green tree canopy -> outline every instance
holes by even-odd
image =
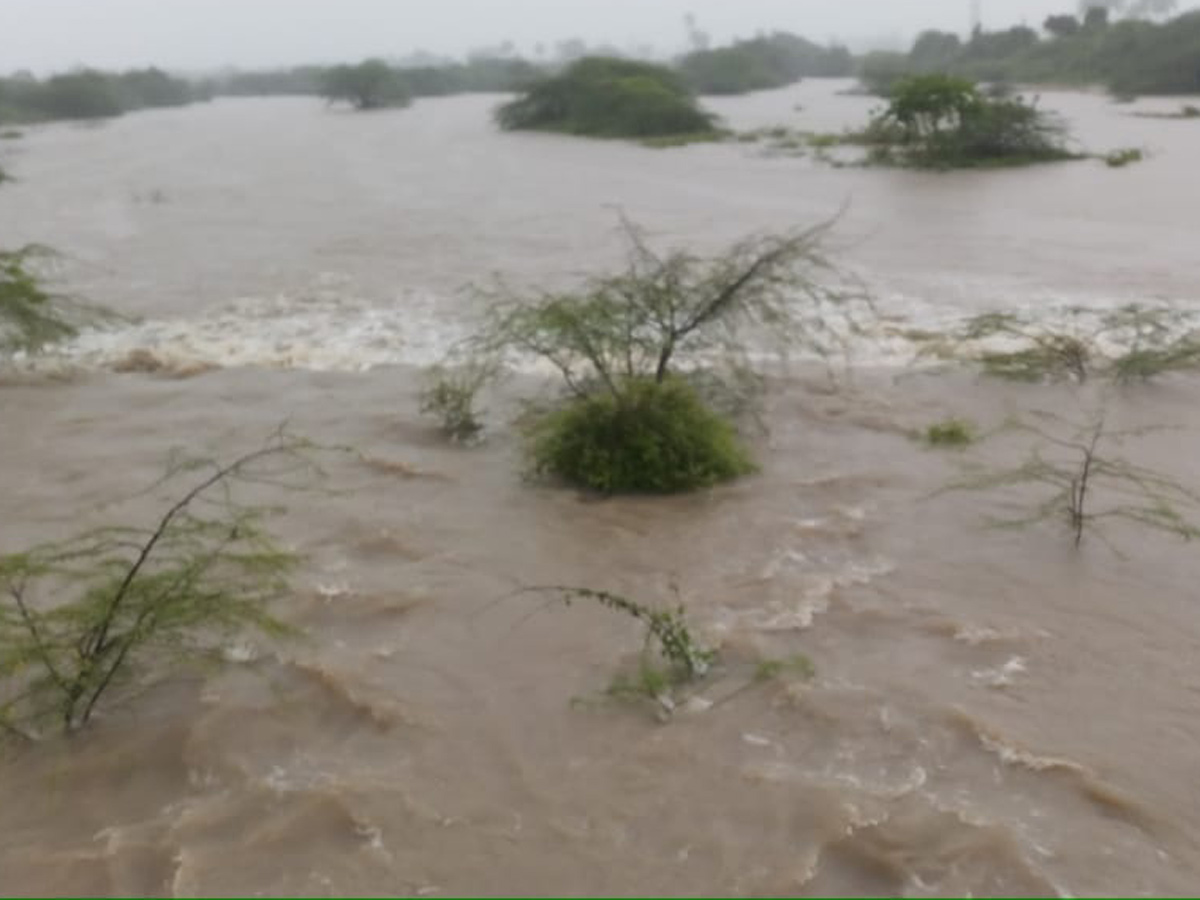
[[[713,129],[715,117],[701,110],[677,73],[663,66],[611,57],[587,57],[572,64],[559,75],[541,79],[529,87],[521,97],[498,108],[497,121],[505,130],[546,130],[593,136],[638,138],[707,132]]]
[[[348,102],[360,111],[406,106],[411,100],[408,88],[399,73],[381,60],[373,59],[354,65],[344,65],[332,67],[324,72],[320,83],[321,93],[331,102]]]

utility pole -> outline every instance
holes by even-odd
[[[982,28],[982,0],[971,0],[971,11],[970,15],[971,35]]]

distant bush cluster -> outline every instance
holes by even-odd
[[[919,36],[908,53],[872,53],[860,59],[859,74],[868,91],[887,96],[898,80],[908,75],[937,72],[948,73],[981,81],[1074,84],[1103,84],[1116,95],[1200,93],[1200,11],[1188,12],[1162,24],[1133,18],[1113,22],[1105,9],[1095,5],[1083,19],[1070,15],[1051,15],[1043,24],[1044,35],[1026,25],[993,32],[978,30],[965,42],[954,34],[928,30]]]
[[[154,68],[107,74],[94,70],[83,70],[57,75],[41,80],[28,76],[0,79],[0,123],[31,123],[54,120],[106,118],[141,109],[180,106],[208,98],[204,91],[191,83]]]
[[[785,86],[806,77],[844,77],[854,73],[854,60],[848,49],[840,46],[824,47],[793,34],[777,32],[768,36],[737,42],[727,47],[693,51],[678,62],[679,69],[689,86],[700,94],[738,94]]]
[[[378,60],[366,60],[359,64],[330,67],[306,66],[277,70],[229,73],[205,82],[205,90],[215,96],[330,96],[334,93],[340,95],[332,99],[354,99],[345,95],[349,81],[377,80],[394,96],[412,98],[470,93],[505,93],[518,91],[543,74],[543,69],[523,59],[502,57],[475,57],[464,63],[448,62],[443,64],[414,66],[394,65]]]

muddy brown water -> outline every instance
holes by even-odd
[[[733,144],[656,152],[625,144],[496,134],[486,120],[492,97],[423,101],[404,113],[352,117],[303,100],[239,101],[129,117],[98,128],[35,128],[3,161],[22,181],[0,190],[0,245],[39,241],[61,249],[60,285],[143,320],[80,340],[57,358],[70,377],[16,370],[0,385],[0,552],[149,508],[120,502],[155,481],[174,447],[228,456],[258,443],[280,420],[315,440],[360,450],[328,461],[329,494],[291,496],[271,527],[307,559],[279,613],[309,633],[304,643],[239,647],[228,667],[180,673],[104,716],[83,736],[7,750],[0,759],[0,892],[60,894],[889,894],[1187,894],[1199,880],[1200,633],[1195,545],[1119,525],[1077,552],[1056,522],[1003,531],[986,523],[1036,493],[938,493],[968,461],[1019,462],[1028,444],[1009,434],[962,454],[927,451],[908,434],[950,414],[991,427],[1037,410],[1083,419],[1103,401],[1113,428],[1176,427],[1131,440],[1119,451],[1197,486],[1197,378],[1179,376],[1118,391],[1000,384],[963,372],[912,371],[891,345],[863,346],[851,378],[834,383],[805,363],[770,385],[767,432],[752,436],[762,473],[694,497],[597,500],[520,480],[519,446],[503,415],[534,376],[523,376],[496,398],[493,437],[481,449],[446,448],[415,413],[419,370],[465,327],[476,300],[460,289],[500,271],[516,281],[560,282],[618,259],[617,206],[666,242],[712,248],[748,232],[814,222],[850,203],[833,237],[839,260],[867,283],[887,314],[922,323],[996,307],[1053,315],[1064,306],[1163,301],[1188,309],[1200,279],[1196,123],[1134,118],[1099,95],[1044,94],[1087,147],[1147,146],[1149,161],[1117,172],[1091,161],[1013,172],[940,175],[838,169]],[[513,589],[566,581],[667,604],[677,593],[721,664],[668,722],[647,707],[602,701],[613,675],[637,666],[638,625],[601,609],[550,607]],[[823,131],[859,120],[872,101],[838,94],[844,83],[818,83],[712,104],[739,128],[782,122]],[[816,679],[753,680],[758,661],[801,654],[816,663]],[[111,371],[134,350],[144,350],[188,378]]]

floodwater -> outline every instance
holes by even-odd
[[[307,558],[277,613],[307,631],[306,641],[232,647],[228,666],[183,671],[101,717],[85,735],[6,749],[0,759],[0,892],[54,894],[756,894],[1192,894],[1200,880],[1200,619],[1195,546],[1119,522],[1078,549],[1057,521],[997,530],[988,516],[1021,513],[1045,498],[1032,489],[942,493],[967,464],[1019,465],[1031,439],[1008,431],[963,454],[927,450],[909,434],[953,414],[992,428],[1042,411],[1084,421],[1102,406],[1115,431],[1164,425],[1109,450],[1200,486],[1198,379],[1184,375],[1126,388],[1014,385],[910,365],[913,348],[881,334],[861,338],[835,381],[803,360],[771,381],[764,432],[752,435],[762,473],[694,497],[599,500],[521,481],[518,443],[506,420],[531,373],[494,396],[492,439],[477,449],[446,447],[416,412],[420,370],[467,329],[478,302],[465,287],[501,274],[512,284],[561,284],[620,260],[619,209],[662,242],[712,250],[747,233],[811,224],[843,211],[830,242],[838,262],[872,292],[882,321],[926,327],[994,308],[1053,318],[1074,305],[1102,310],[1137,301],[1193,309],[1199,280],[1200,124],[1139,117],[1095,94],[1044,94],[1089,150],[1145,146],[1149,160],[1119,171],[1092,160],[1010,172],[939,174],[837,168],[737,144],[655,151],[625,144],[494,132],[486,96],[423,101],[403,112],[352,116],[306,100],[241,100],[127,117],[99,127],[45,126],[0,151],[19,182],[0,189],[0,247],[38,241],[60,249],[59,286],[140,320],[81,338],[50,360],[0,377],[0,553],[118,516],[145,517],[147,503],[120,504],[157,480],[173,448],[230,456],[257,445],[280,423],[319,442],[357,448],[327,461],[327,493],[290,495],[272,530]],[[599,608],[554,606],[520,587],[566,583],[620,592],[652,604],[684,603],[698,633],[721,653],[716,667],[675,714],[603,696],[614,675],[635,669],[643,639],[637,623]],[[711,103],[738,129],[777,124],[823,131],[859,122],[874,102],[840,93],[846,82],[810,82],[791,89]],[[803,653],[817,674],[756,681],[758,663]],[[135,350],[162,363],[160,372],[122,372]]]

